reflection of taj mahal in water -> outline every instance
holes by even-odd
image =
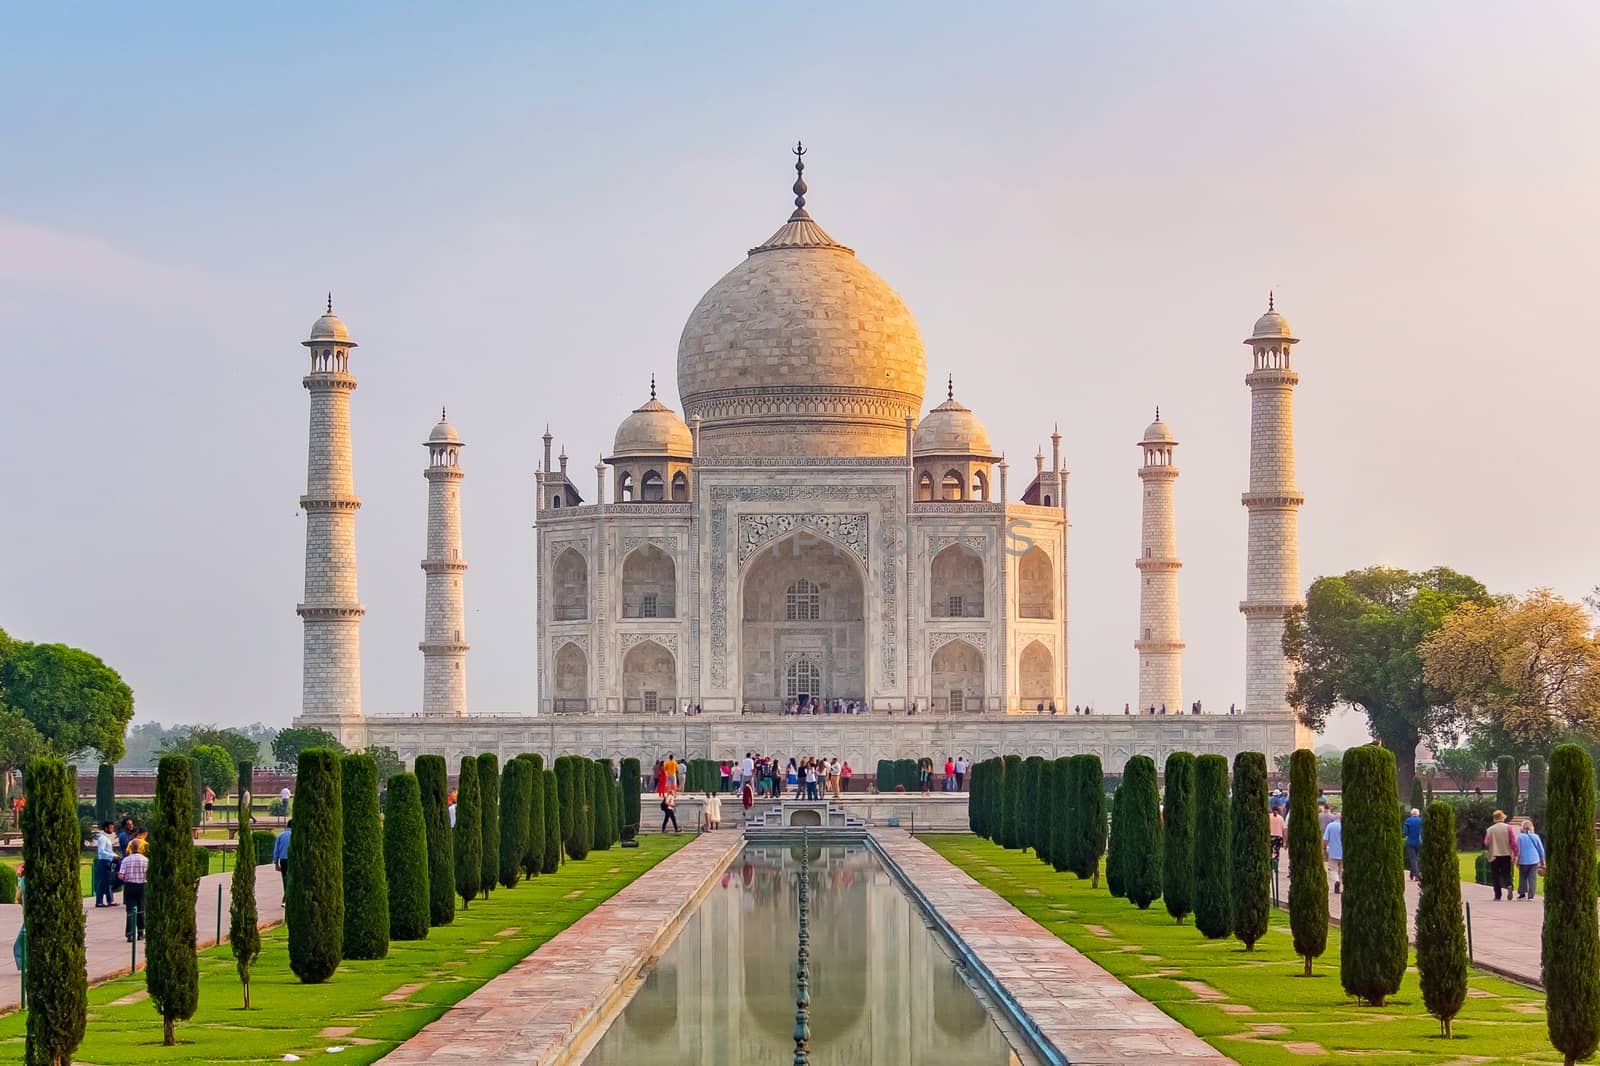
[[[404,755],[478,742],[506,754],[527,747],[645,755],[654,745],[636,728],[692,703],[711,720],[751,727],[804,696],[856,702],[871,722],[915,708],[945,721],[1001,722],[1055,707],[1069,717],[1067,477],[1058,431],[1016,488],[982,421],[944,384],[942,401],[923,413],[927,361],[917,323],[894,289],[811,219],[799,179],[792,214],[705,294],[689,316],[678,344],[677,383],[686,419],[660,400],[652,378],[648,399],[624,418],[591,480],[579,478],[547,429],[537,481],[537,706],[515,720],[467,715],[461,438],[442,417],[427,441],[429,498],[422,714],[400,719],[362,714],[350,448],[351,336],[329,306],[310,336],[311,447],[308,482],[303,722],[327,725],[349,743],[389,743]],[[1275,733],[1256,748],[1292,747],[1293,724],[1283,708],[1288,669],[1277,646],[1283,615],[1299,598],[1292,426],[1289,324],[1270,307],[1246,342],[1254,353],[1249,508],[1247,716]],[[1139,439],[1143,530],[1138,549],[1140,706],[1187,718],[1182,700],[1173,435],[1158,416]],[[680,752],[729,755],[749,742],[683,739]],[[1226,737],[1191,742],[1191,750],[1229,750],[1248,743],[1240,729],[1215,725]],[[927,740],[944,752],[975,745]]]

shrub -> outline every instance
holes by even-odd
[[[585,859],[593,848],[594,832],[594,814],[591,772],[591,761],[581,756],[573,756],[573,789],[577,808],[573,814],[576,855],[569,853],[570,857],[580,860]]]
[[[991,842],[1003,846],[1004,830],[1005,794],[1007,761],[1001,756],[991,757],[990,785],[988,791],[986,818]]]
[[[497,756],[493,753],[481,753],[476,759],[480,810],[481,853],[480,886],[482,893],[487,896],[498,879],[500,868],[500,772]]]
[[[200,774],[200,764],[195,761],[193,748],[188,755],[183,756],[189,763],[189,777],[191,812],[191,827],[200,825],[204,815],[204,792],[205,784]]]
[[[98,769],[96,785],[95,819],[97,823],[111,822],[115,820],[115,768],[112,764],[101,763]]]
[[[1162,888],[1162,830],[1160,818],[1160,799],[1153,760],[1149,756],[1135,755],[1125,765],[1121,795],[1116,810],[1117,820],[1124,825],[1123,836],[1122,871],[1127,899],[1143,910],[1160,896]]]
[[[1520,767],[1518,761],[1513,756],[1501,756],[1496,759],[1496,806],[1505,813],[1508,819],[1515,816],[1519,794],[1519,779]]]
[[[882,793],[893,792],[895,783],[892,760],[881,759],[876,762],[874,784],[876,791]]]
[[[1106,877],[1109,894],[1114,898],[1126,898],[1126,891],[1123,869],[1124,832],[1121,817],[1124,810],[1123,799],[1123,787],[1119,784],[1115,790],[1110,814],[1108,848],[1106,856]]]
[[[506,765],[500,776],[500,795],[499,799],[500,829],[498,844],[498,880],[502,887],[513,888],[520,880],[522,859],[526,850],[529,821],[529,795],[531,791],[532,763],[514,757]]]
[[[1394,753],[1370,744],[1346,750],[1343,761],[1343,848],[1346,859],[1343,875],[1341,981],[1347,994],[1378,1007],[1398,990],[1406,967],[1408,947],[1404,897],[1403,844]]]
[[[1098,887],[1100,876],[1100,861],[1107,848],[1108,825],[1105,788],[1100,757],[1095,754],[1082,754],[1073,757],[1079,766],[1077,773],[1078,792],[1072,804],[1078,812],[1073,823],[1075,839],[1072,845],[1072,872],[1079,878],[1090,878],[1092,887]]]
[[[389,935],[392,940],[409,941],[426,939],[430,926],[430,868],[426,825],[420,784],[415,774],[402,772],[391,776],[388,783],[386,811],[383,820],[383,851],[389,906]]]
[[[253,778],[253,763],[246,761],[239,761],[237,768],[237,783],[238,795],[241,808],[243,807],[243,797],[248,794],[253,798],[254,793]]]
[[[528,767],[526,822],[527,829],[522,848],[521,865],[524,876],[530,878],[541,874],[544,862],[545,844],[545,802],[544,773],[537,756],[519,757]]]
[[[918,767],[918,759],[902,759],[895,762],[895,779],[898,786],[902,786],[907,792],[920,790]]]
[[[1048,801],[1052,806],[1049,829],[1049,860],[1055,872],[1065,872],[1072,869],[1073,846],[1076,833],[1075,819],[1078,815],[1075,801],[1078,793],[1078,777],[1081,765],[1073,761],[1075,757],[1058,757],[1053,764],[1053,791]]]
[[[1165,796],[1162,820],[1162,829],[1164,845],[1162,867],[1162,895],[1167,912],[1180,924],[1192,910],[1194,893],[1194,843],[1195,823],[1194,790],[1195,757],[1188,752],[1174,752],[1169,755],[1165,768]]]
[[[627,841],[635,839],[639,830],[641,818],[641,768],[638,758],[626,758],[622,761],[620,778],[621,792],[621,808],[619,814],[620,840]]]
[[[617,813],[615,807],[615,781],[610,759],[601,759],[594,762],[595,820],[595,850],[609,850],[617,841]],[[720,765],[708,762],[711,772],[708,777],[708,791],[717,791],[720,787]]]
[[[1533,821],[1536,829],[1543,827],[1547,810],[1546,799],[1547,763],[1543,756],[1533,756],[1529,761],[1528,788],[1525,809]]]
[[[249,971],[260,955],[261,941],[255,893],[255,864],[246,858],[254,858],[256,836],[251,827],[250,812],[242,806],[239,817],[237,861],[230,882],[229,945],[242,986],[244,1009],[249,1009]],[[248,763],[241,765],[241,781],[247,780]],[[270,834],[263,834],[262,839],[270,840]]]
[[[555,759],[554,768],[558,785],[561,838],[567,856],[576,859],[581,857],[574,852],[578,849],[578,820],[577,815],[581,802],[581,791],[573,756],[560,756]]]
[[[1024,850],[1031,848],[1037,849],[1038,816],[1041,794],[1041,782],[1040,775],[1044,760],[1039,756],[1029,756],[1023,761],[1022,796],[1019,811],[1019,846]]]
[[[0,904],[13,904],[17,903],[18,878],[15,867],[7,863],[0,863]]]
[[[347,959],[383,959],[388,953],[390,924],[388,890],[381,821],[378,806],[377,766],[372,756],[365,754],[341,755],[341,805],[342,819],[344,920],[343,929],[343,957]]]
[[[482,858],[482,814],[476,758],[464,756],[460,762],[453,842],[455,866],[454,873],[454,886],[464,909],[468,909],[471,900],[477,896],[481,888]]]
[[[1452,1020],[1463,1006],[1467,993],[1468,957],[1459,876],[1453,809],[1445,803],[1431,805],[1425,813],[1420,861],[1421,880],[1420,897],[1416,913],[1416,957],[1424,1003],[1428,1011],[1440,1020],[1442,1036],[1451,1037]]]
[[[149,834],[149,861],[145,902],[147,920],[146,981],[149,997],[163,1018],[163,1044],[175,1045],[175,1022],[191,1018],[198,1005],[195,907],[198,878],[194,867],[191,810],[190,761],[182,756],[168,755],[159,759],[155,803]]]
[[[29,932],[25,1053],[28,1064],[67,1064],[85,1035],[87,1012],[85,921],[79,878],[80,838],[75,810],[75,798],[65,763],[53,757],[34,757],[27,763],[25,778],[28,799],[21,813],[23,861],[29,874],[22,922]],[[188,1018],[193,1012],[196,981],[193,968],[194,943],[191,935],[187,1011],[171,1016]],[[162,976],[173,970],[163,959]],[[178,997],[172,1005],[181,1008],[184,1001]],[[170,1038],[172,1020],[165,1024]],[[152,936],[149,951],[157,948]]]
[[[252,832],[251,839],[254,850],[255,866],[268,865],[273,864],[274,834],[270,832]]]
[[[425,832],[430,909],[430,926],[450,925],[454,917],[454,842],[449,816],[447,766],[442,755],[418,755],[414,762],[415,775],[418,780]]]
[[[1229,793],[1229,769],[1226,756],[1209,754],[1200,756],[1196,761],[1195,926],[1207,938],[1216,939],[1228,937],[1232,931],[1231,820]]]
[[[197,844],[193,846],[193,861],[197,878],[207,876],[210,872],[210,866],[212,853],[209,848]]]
[[[1326,949],[1329,920],[1327,876],[1322,853],[1318,808],[1317,755],[1309,749],[1299,749],[1292,753],[1290,768],[1290,806],[1287,845],[1292,876],[1289,888],[1290,923],[1295,953],[1304,959],[1306,976],[1311,976],[1313,963]]]
[[[1037,770],[1036,807],[1034,814],[1033,845],[1036,857],[1046,863],[1052,862],[1053,832],[1054,816],[1057,804],[1056,759],[1041,759]]]
[[[562,863],[563,841],[560,831],[561,817],[558,779],[553,769],[542,772],[543,779],[544,831],[544,851],[542,872],[546,874],[556,873]]]
[[[1426,800],[1422,781],[1419,776],[1413,776],[1410,801],[1410,807],[1419,811],[1425,811],[1428,805]]]
[[[1542,980],[1547,993],[1547,1028],[1552,1045],[1564,1055],[1568,1066],[1600,1049],[1600,930],[1596,924],[1595,776],[1589,754],[1577,744],[1556,746],[1550,757],[1544,837],[1548,859],[1542,934]]]
[[[1257,752],[1241,752],[1234,759],[1231,819],[1232,930],[1248,950],[1266,933],[1271,902],[1270,838],[1266,760],[1264,754]]]
[[[332,749],[313,748],[300,751],[293,800],[293,828],[289,844],[286,913],[291,970],[305,983],[319,984],[333,975],[342,960],[345,912],[343,857],[343,826],[340,755]]]
[[[1468,796],[1453,795],[1442,798],[1453,807],[1457,836],[1458,850],[1470,851],[1482,848],[1485,833],[1492,822],[1492,813],[1495,808],[1493,800]]]
[[[997,842],[1007,849],[1017,849],[1023,847],[1022,828],[1022,811],[1026,793],[1026,776],[1024,761],[1020,755],[1007,755],[1005,759],[1005,789],[1000,830],[1002,838]]]

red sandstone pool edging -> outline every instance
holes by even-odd
[[[1075,1066],[1126,1066],[1173,1058],[1198,1066],[1232,1066],[1232,1061],[1026,915],[906,832],[873,828],[871,834],[883,850],[1046,1037]]]
[[[380,1061],[393,1066],[464,1062],[485,1064],[520,1063],[539,1066],[559,1061],[597,1021],[675,925],[684,918],[704,890],[744,844],[742,832],[705,833],[652,868],[500,976],[489,981]]]

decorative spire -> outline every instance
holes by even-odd
[[[650,382],[650,399],[655,401],[657,395],[655,374],[652,372]]]
[[[1155,408],[1155,421],[1158,422],[1161,420],[1159,404],[1157,404]]]
[[[953,374],[949,374],[947,377],[947,400],[953,401]]]
[[[332,302],[331,291],[329,291],[327,295],[326,314],[332,314]]]
[[[1274,294],[1272,290],[1269,290],[1269,304],[1268,311],[1271,312],[1275,310]]]
[[[445,423],[447,421],[446,414],[446,408],[443,406],[441,406],[441,423]]]
[[[801,142],[797,141],[796,147],[792,151],[796,158],[795,168],[797,177],[792,189],[795,195],[795,217],[803,216],[805,212],[805,195],[808,189],[803,177],[804,164],[803,157],[806,152]]]

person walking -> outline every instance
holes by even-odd
[[[1409,879],[1420,883],[1420,849],[1422,845],[1422,820],[1419,808],[1411,808],[1409,815],[1403,822],[1406,861]]]
[[[666,826],[670,820],[675,834],[680,831],[676,816],[676,792],[669,790],[663,797],[661,801],[661,809],[664,815],[661,830],[662,834],[666,832]]]
[[[835,799],[840,798],[840,765],[836,756],[829,760],[827,771],[827,780],[828,790]]]
[[[1271,807],[1269,817],[1269,832],[1271,847],[1271,859],[1275,863],[1279,860],[1280,854],[1286,838],[1286,821],[1281,808]]]
[[[214,791],[208,784],[204,790],[203,811],[203,821],[207,822],[212,820],[212,815],[214,811],[216,795]]]
[[[713,830],[720,828],[721,818],[721,798],[717,793],[708,791],[705,803],[705,817],[708,829]]]
[[[286,906],[287,894],[287,883],[289,848],[293,823],[292,817],[285,828],[274,837],[273,854],[273,862],[275,869],[279,872],[282,885],[282,895]]]
[[[667,791],[675,791],[679,786],[678,776],[679,764],[674,755],[669,753],[664,765],[665,780]]]
[[[955,790],[959,792],[964,791],[965,778],[968,771],[968,764],[964,756],[958,756],[955,761],[954,767],[955,777]]]
[[[1520,823],[1520,832],[1517,838],[1518,850],[1517,860],[1519,877],[1517,898],[1531,900],[1535,898],[1538,874],[1543,871],[1546,860],[1546,852],[1542,839],[1535,831],[1531,819],[1523,818]]]
[[[117,906],[113,892],[113,873],[116,857],[112,823],[105,822],[100,825],[96,838],[96,856],[92,872],[92,884],[95,894],[95,908]]]
[[[953,759],[947,755],[941,787],[942,791],[955,791],[955,764]]]
[[[1512,867],[1517,857],[1517,839],[1515,831],[1508,823],[1505,812],[1497,809],[1493,813],[1493,822],[1485,834],[1485,851],[1489,861],[1489,868],[1494,901],[1502,900],[1502,885],[1505,890],[1505,901],[1512,900]]]
[[[730,791],[731,775],[731,770],[727,761],[722,761],[720,768],[720,777],[721,791],[725,793]]]
[[[807,759],[805,771],[806,798],[813,801],[818,799],[818,781],[817,764],[815,760]]]
[[[1324,857],[1329,879],[1332,883],[1333,894],[1342,894],[1342,875],[1343,859],[1341,814],[1333,811],[1331,819],[1325,827],[1322,836]]]
[[[126,940],[131,943],[136,939],[143,940],[145,936],[146,916],[145,891],[149,861],[144,853],[144,842],[134,838],[129,844],[129,852],[120,865],[120,875],[124,885],[124,900],[127,912],[125,926]]]

